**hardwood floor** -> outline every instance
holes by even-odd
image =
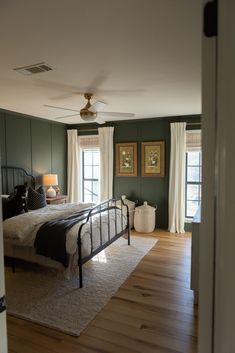
[[[152,250],[144,257],[135,270],[109,302],[89,325],[78,339],[29,322],[8,316],[8,325],[9,353],[73,353],[77,352],[86,353],[102,352],[109,353],[197,353],[197,309],[193,305],[193,298],[192,293],[189,289],[190,277],[190,251],[191,239],[189,235],[179,236],[163,231],[156,231],[150,236],[156,236],[159,240]]]

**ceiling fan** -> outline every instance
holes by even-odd
[[[96,101],[92,105],[90,101],[93,95],[92,93],[85,93],[84,96],[87,101],[86,105],[80,110],[76,110],[52,105],[43,105],[47,107],[77,112],[76,114],[75,114],[54,118],[58,120],[74,116],[80,115],[81,119],[86,122],[96,122],[99,124],[104,124],[106,121],[102,118],[105,117],[132,117],[136,116],[132,113],[107,112],[104,112],[100,110],[107,104],[101,101]]]

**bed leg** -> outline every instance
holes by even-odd
[[[79,227],[78,240],[78,259],[79,275],[79,287],[82,288],[83,286],[83,281],[82,264],[83,266],[82,259],[82,247],[81,234],[82,224],[80,228]]]
[[[130,228],[128,226],[128,236],[127,234],[128,238],[128,245],[130,245]]]
[[[82,268],[82,264],[79,264],[79,287],[82,288],[83,286],[83,279]]]
[[[127,231],[128,245],[130,245],[130,228],[129,213],[129,209],[128,205],[126,205],[127,211]]]

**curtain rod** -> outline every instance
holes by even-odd
[[[79,134],[81,132],[87,132],[98,131],[98,128],[93,128],[89,129],[84,129],[78,130]],[[187,123],[188,126],[197,125],[201,125],[201,122],[197,122],[199,123]]]
[[[78,132],[85,132],[98,131],[98,128],[95,128],[91,129],[83,129],[79,130],[78,128]]]
[[[197,122],[199,123],[187,123],[187,125],[201,125],[201,122]]]

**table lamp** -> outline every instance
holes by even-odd
[[[49,197],[56,197],[56,190],[52,187],[58,185],[58,175],[56,174],[46,174],[48,175],[43,175],[43,184],[44,186],[48,186],[48,188],[46,192],[46,196]]]

